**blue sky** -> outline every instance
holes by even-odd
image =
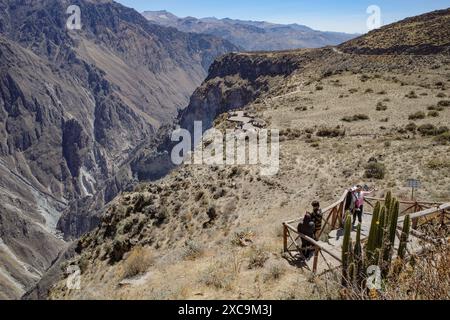
[[[140,12],[146,10],[167,10],[181,17],[190,16],[199,17],[209,17],[241,19],[246,20],[261,20],[279,23],[299,23],[319,30],[363,33],[367,31],[366,22],[368,15],[365,10],[371,5],[378,5],[381,9],[382,24],[387,24],[412,16],[438,9],[450,8],[450,0],[337,0],[333,1],[327,0],[115,0]]]

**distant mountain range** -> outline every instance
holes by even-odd
[[[181,31],[186,32],[199,33],[213,35],[227,40],[246,51],[263,51],[286,50],[302,48],[316,48],[331,45],[337,45],[354,38],[358,36],[357,34],[351,34],[335,32],[326,32],[314,30],[306,26],[295,24],[282,25],[261,21],[246,21],[229,19],[205,18],[199,19],[192,17],[180,18],[169,12],[165,11],[146,11],[141,14],[150,21],[160,25],[173,27]]]

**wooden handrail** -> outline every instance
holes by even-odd
[[[422,211],[411,214],[410,213],[410,217],[412,220],[428,216],[433,214],[445,212],[446,210],[450,209],[450,203],[446,203],[439,206],[439,207],[427,209]],[[402,223],[405,219],[406,216],[402,216],[398,221],[400,223]]]
[[[412,205],[416,204],[433,205],[441,205],[442,203],[443,202],[438,202],[422,201],[418,200],[414,201],[410,200],[398,200],[400,204],[410,204]],[[380,198],[367,196],[365,199],[383,202],[386,200],[384,198]]]

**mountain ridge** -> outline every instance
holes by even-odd
[[[228,18],[220,19],[212,17],[198,19],[193,17],[180,18],[164,10],[162,11],[145,11],[141,14],[152,22],[161,25],[170,26],[185,32],[192,32],[206,34],[211,34],[225,39],[240,47],[245,51],[272,51],[287,50],[303,48],[313,48],[339,44],[357,36],[356,34],[349,34],[337,32],[318,31],[303,25],[295,24],[288,24],[284,25],[262,21],[254,21],[236,20]]]

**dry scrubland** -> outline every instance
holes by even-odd
[[[367,65],[358,62],[359,57],[344,57],[337,52],[328,55],[321,67],[330,65],[330,61],[351,61],[350,68],[317,73],[325,68],[306,69],[286,77],[266,78],[270,91],[245,107],[269,123],[269,127],[281,130],[281,165],[279,173],[272,177],[261,177],[256,167],[222,167],[188,166],[181,167],[159,182],[139,186],[135,192],[125,194],[118,198],[108,211],[111,217],[98,231],[81,239],[82,254],[75,262],[82,266],[82,291],[67,291],[63,280],[53,288],[50,297],[56,299],[93,298],[132,299],[261,299],[306,299],[337,298],[338,292],[332,281],[323,279],[312,281],[310,272],[288,263],[282,256],[281,222],[304,214],[312,200],[319,199],[324,207],[338,198],[346,187],[363,182],[378,189],[377,195],[382,196],[389,188],[400,198],[408,198],[411,192],[405,185],[407,178],[418,178],[423,183],[417,198],[437,201],[450,199],[450,145],[445,127],[450,125],[450,70],[448,57],[436,57],[425,63],[419,58],[411,58],[411,64],[400,61],[395,71],[390,69],[395,63],[386,64],[387,57],[376,58]],[[382,176],[375,178],[365,177],[369,161]],[[222,115],[215,123],[216,128],[229,127]]]

